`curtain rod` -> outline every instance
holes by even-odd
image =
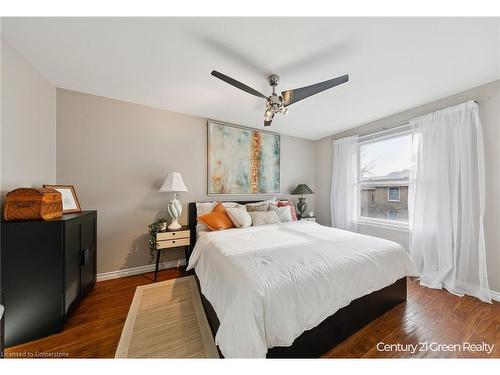
[[[363,139],[364,138],[369,138],[377,135],[383,133],[387,133],[401,129],[409,126],[409,122],[407,120],[407,122],[390,127],[384,127],[377,131],[364,134],[358,136],[358,141]]]
[[[479,104],[483,102],[489,101],[492,97],[490,96],[486,97],[479,99],[473,101],[477,104]]]
[[[359,138],[369,137],[373,136],[377,134],[388,132],[400,129],[401,128],[407,127],[409,125],[409,121],[404,122],[406,123],[402,123],[394,126],[386,127],[382,127],[381,130],[360,135],[359,134]],[[488,101],[493,97],[489,96],[487,97],[486,97],[474,100],[475,103],[479,105],[481,103]],[[336,138],[333,140],[335,140],[340,138]]]

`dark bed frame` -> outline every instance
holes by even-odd
[[[274,347],[268,350],[267,358],[317,358],[339,343],[402,302],[406,301],[407,295],[407,285],[406,276],[392,284],[380,290],[376,291],[352,301],[348,306],[342,308],[314,328],[304,332],[288,347]],[[220,323],[212,306],[202,293],[198,279],[195,275],[203,306],[214,338]],[[196,240],[196,203],[192,202],[189,206],[189,222],[191,242],[189,256],[194,247]],[[256,201],[239,201],[240,204],[253,203]]]

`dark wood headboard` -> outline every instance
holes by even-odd
[[[196,236],[197,214],[196,203],[209,203],[214,201],[208,201],[204,202],[189,202],[188,207],[188,225],[190,229],[190,240],[189,257],[194,248],[196,241]],[[228,200],[223,202],[235,202],[244,205],[248,203],[252,203],[259,202],[259,200],[243,201]]]

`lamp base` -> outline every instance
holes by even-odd
[[[297,199],[299,200],[299,201],[297,205],[297,208],[299,212],[300,217],[303,217],[305,212],[307,209],[307,204],[304,197],[301,197]]]
[[[174,219],[167,228],[170,230],[177,230],[181,228],[182,226],[178,223],[177,219]]]
[[[172,221],[168,227],[169,230],[177,230],[181,228],[181,226],[178,222],[179,217],[181,216],[182,210],[182,205],[180,201],[176,199],[176,196],[174,196],[174,200],[170,201],[167,209],[169,215],[172,219]]]

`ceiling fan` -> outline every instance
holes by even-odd
[[[280,77],[275,74],[269,76],[268,81],[272,89],[272,94],[268,97],[256,90],[232,78],[217,71],[213,70],[210,74],[219,79],[250,94],[267,100],[265,113],[264,114],[264,126],[270,126],[272,122],[273,118],[276,113],[282,113],[286,114],[288,111],[288,106],[306,98],[344,83],[348,81],[349,77],[348,74],[322,82],[308,86],[291,90],[283,91],[279,97],[276,93],[275,89],[279,82]]]

